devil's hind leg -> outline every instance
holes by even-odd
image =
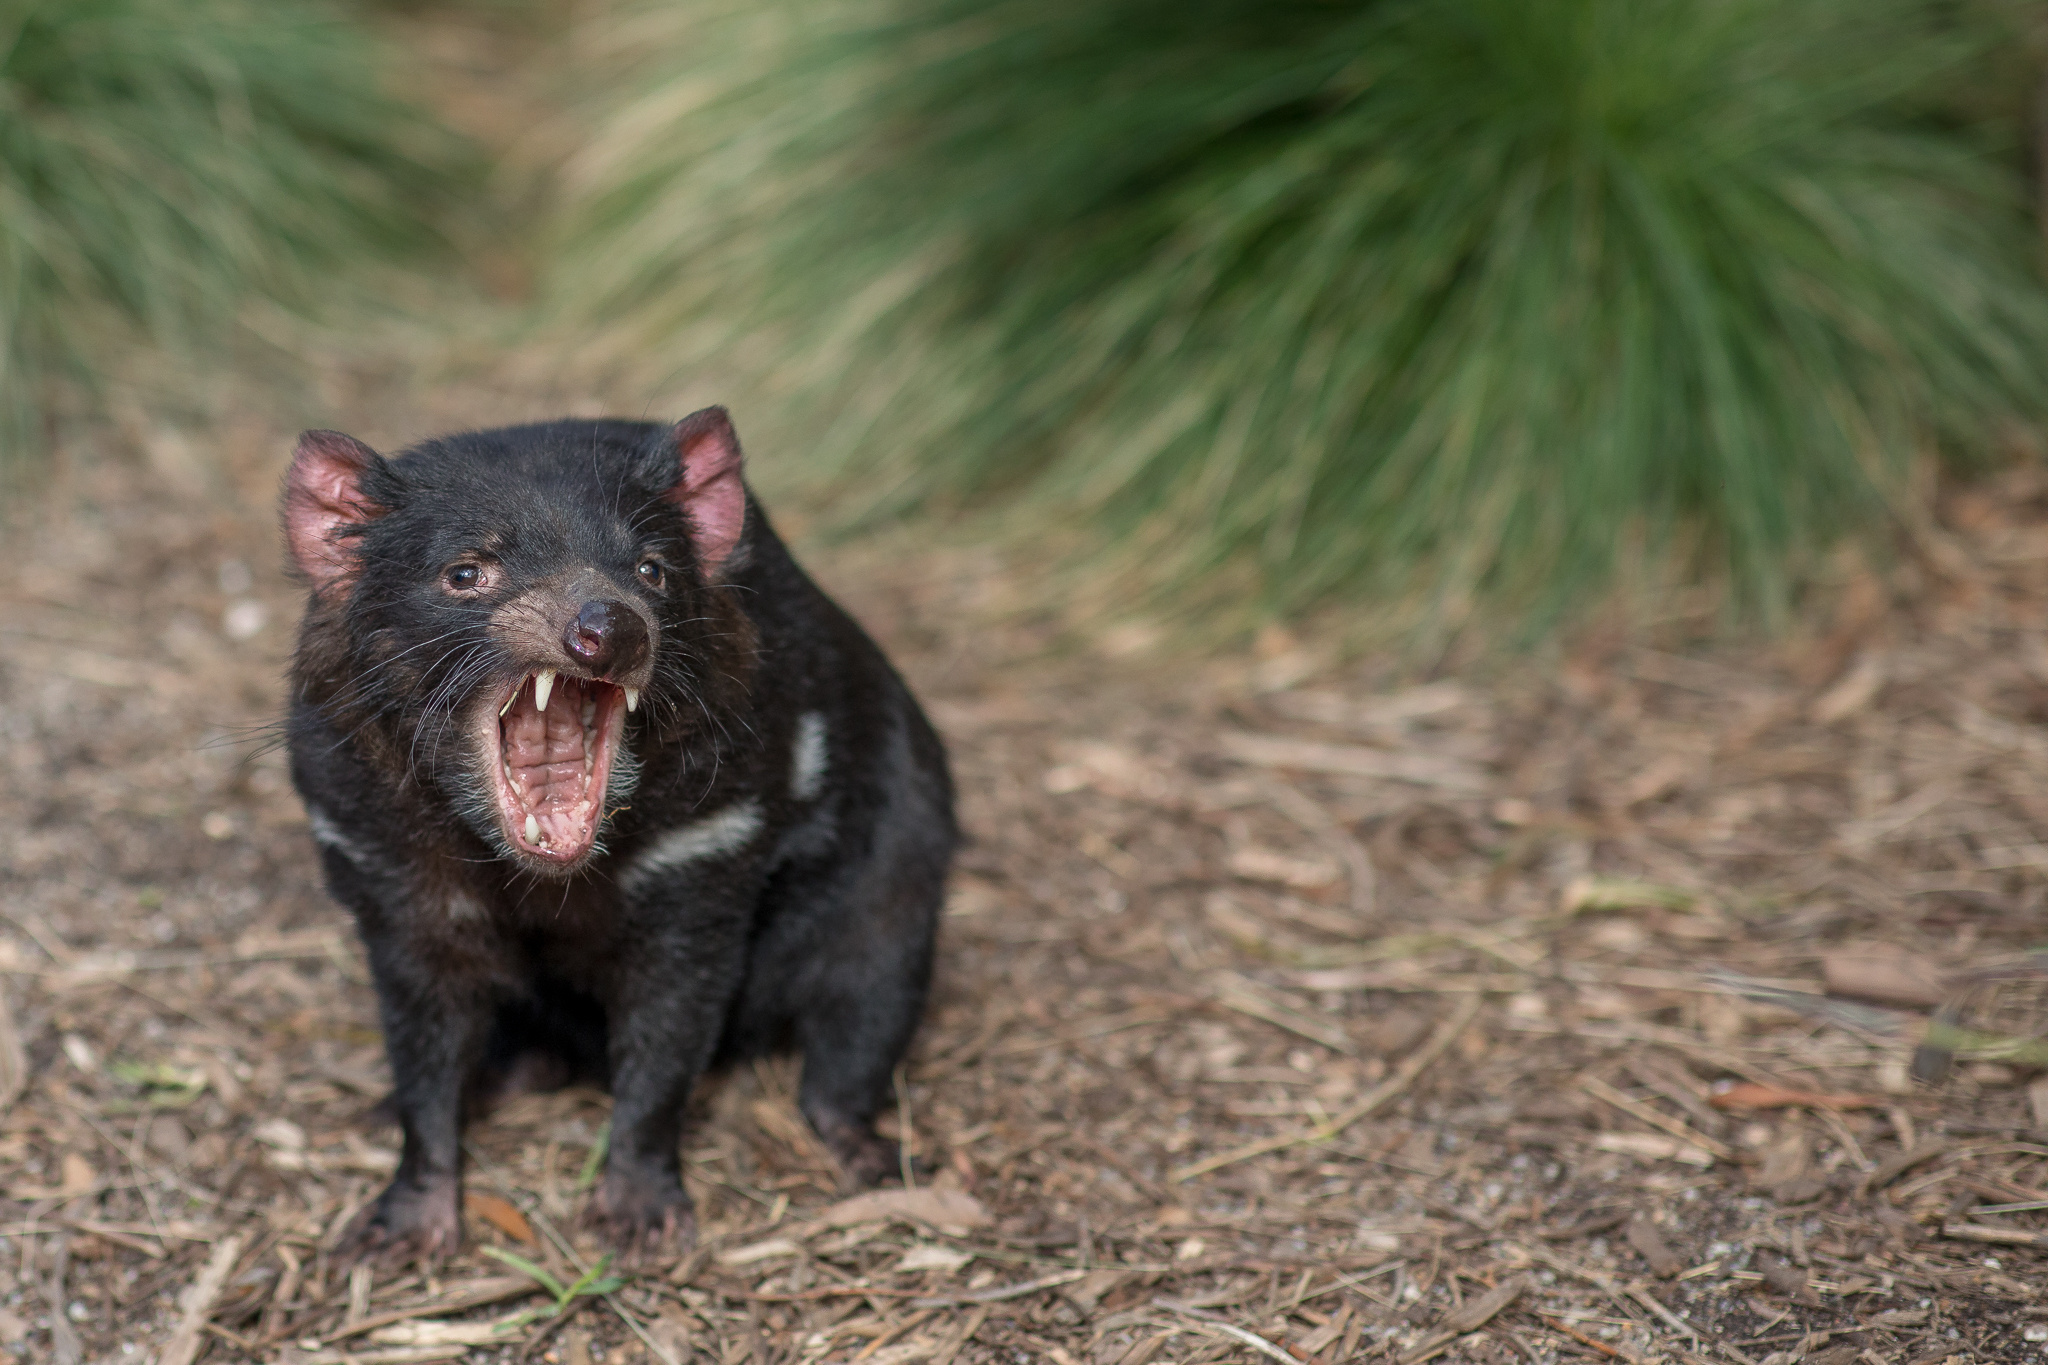
[[[900,1171],[898,1148],[875,1133],[872,1120],[890,1094],[892,1073],[907,1051],[926,1003],[932,969],[935,937],[955,835],[943,769],[935,765],[906,772],[889,788],[858,844],[860,855],[793,863],[771,882],[765,932],[756,945],[741,1026],[765,1038],[764,1022],[779,1019],[804,1055],[799,1106],[854,1183],[873,1184]]]

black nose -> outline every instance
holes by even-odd
[[[564,629],[562,641],[567,652],[599,675],[636,668],[644,659],[648,642],[647,629],[640,615],[624,603],[613,601],[587,601]]]

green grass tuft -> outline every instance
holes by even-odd
[[[427,215],[446,200],[449,176],[468,155],[418,113],[386,93],[390,57],[363,31],[317,0],[0,0],[0,469],[45,441],[52,382],[103,380],[137,340],[174,355],[202,354],[222,341],[221,323],[252,297],[303,305],[332,284],[327,272],[354,261],[412,250],[435,240]]]
[[[2002,430],[2042,415],[2048,315],[2003,82],[2013,34],[1991,9],[1926,0],[1293,0],[1257,5],[1209,0],[761,0],[631,9],[612,30],[625,70],[594,142],[568,170],[575,204],[562,292],[677,367],[714,361],[792,405],[791,426],[862,513],[962,504],[1094,517],[1150,585],[1282,611],[1355,600],[1406,604],[1408,621],[1502,614],[1541,625],[1650,569],[1727,577],[1750,613],[1773,615],[1842,535],[1883,529],[1905,509],[1908,469],[1930,451],[1964,465],[1989,459]]]

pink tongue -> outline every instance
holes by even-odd
[[[583,689],[567,680],[558,681],[546,714],[535,710],[530,683],[503,722],[503,757],[510,774],[519,814],[531,813],[539,820],[546,844],[578,843],[588,821],[589,770],[586,764],[585,732],[582,722]]]

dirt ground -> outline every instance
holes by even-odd
[[[2036,979],[1958,990],[1955,979],[2041,942],[2048,851],[2048,472],[2034,465],[1945,500],[1894,590],[1852,578],[1807,629],[1772,647],[1668,652],[1618,637],[1457,677],[1414,679],[1277,632],[1243,655],[1192,661],[1129,625],[1069,647],[1028,563],[905,539],[807,554],[900,661],[951,744],[970,838],[950,898],[934,1005],[900,1085],[895,1125],[921,1161],[916,1190],[849,1200],[792,1107],[793,1067],[765,1065],[707,1083],[684,1152],[703,1237],[690,1258],[559,1300],[503,1251],[568,1282],[600,1264],[578,1221],[607,1105],[586,1091],[523,1099],[472,1129],[467,1248],[433,1273],[351,1270],[328,1254],[339,1229],[393,1168],[395,1133],[367,1117],[386,1080],[362,958],[345,917],[323,897],[304,817],[267,738],[297,605],[275,550],[272,500],[291,425],[248,416],[192,439],[143,423],[129,452],[78,452],[11,521],[0,583],[0,984],[21,1049],[0,1055],[21,1086],[0,1125],[0,1351],[30,1361],[709,1361],[721,1365],[1263,1361],[2020,1361],[2048,1359],[2048,1090],[2032,1086],[2039,1048],[1979,1046],[1933,1081],[1908,1070],[1935,1002],[1959,999],[1965,1024],[2023,1039],[2048,1030]],[[375,440],[500,413],[506,396],[471,389],[397,415],[346,392]]]

